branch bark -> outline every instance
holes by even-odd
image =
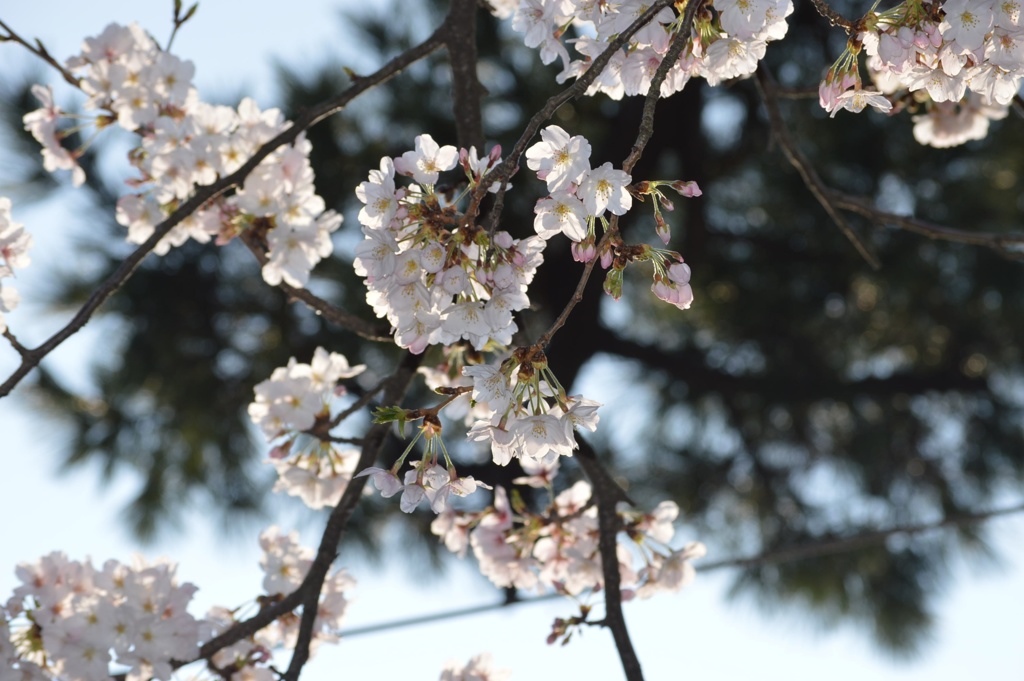
[[[830,190],[821,179],[811,163],[791,138],[780,111],[775,90],[777,84],[762,63],[758,66],[756,81],[767,111],[771,128],[775,138],[779,143],[787,159],[800,175],[807,187],[839,229],[853,245],[859,254],[875,269],[879,269],[881,265],[878,259],[850,226],[831,198]]]
[[[577,436],[579,447],[577,458],[591,483],[598,511],[599,535],[599,546],[601,557],[605,603],[605,617],[603,624],[611,631],[627,681],[643,681],[642,669],[629,635],[622,608],[621,579],[617,547],[617,536],[620,526],[616,506],[621,501],[633,504],[626,493],[614,480],[597,458],[596,453],[588,442]]]

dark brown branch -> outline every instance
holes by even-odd
[[[281,681],[296,681],[309,655],[309,647],[312,640],[320,595],[327,572],[338,554],[338,546],[367,481],[368,477],[358,477],[350,481],[338,504],[329,516],[317,554],[301,587],[303,611],[297,640],[288,669]],[[410,354],[405,355],[384,391],[383,400],[385,404],[396,404],[401,401],[422,360],[422,355]],[[356,470],[362,470],[371,466],[377,458],[391,429],[390,423],[372,425],[366,434]]]
[[[479,81],[477,71],[477,21],[478,3],[474,0],[452,0],[445,38],[453,79],[452,97],[453,113],[456,125],[458,146],[465,148],[475,146],[482,158],[485,152],[484,146],[485,142],[480,103],[485,90]]]
[[[578,283],[574,292],[560,314],[545,333],[536,341],[535,345],[545,349],[557,331],[564,325],[572,311],[583,298],[586,286],[598,260],[596,257],[586,263]],[[614,231],[610,228],[596,247],[599,252]],[[613,226],[617,226],[617,216],[613,216],[611,222]]]
[[[655,73],[645,99],[640,129],[629,155],[623,164],[623,170],[629,174],[639,160],[654,131],[654,112],[656,103],[660,96],[660,88],[671,69],[676,63],[683,52],[691,43],[692,31],[680,31]],[[536,344],[545,348],[550,342],[553,336],[565,323],[573,309],[582,299],[585,288],[596,264],[596,259],[592,259],[585,266],[573,295],[551,327],[538,340]],[[698,0],[692,0],[687,6],[682,22],[682,26],[692,26],[693,19],[702,3]],[[617,233],[618,216],[613,215],[608,229],[597,248],[598,253],[610,236]]]
[[[298,641],[291,665],[296,668],[294,679],[307,658],[320,594],[327,571],[337,555],[337,547],[368,478],[362,477],[351,481],[329,517],[316,558],[301,585],[281,600],[268,606],[252,617],[234,625],[202,646],[196,659],[208,659],[220,650],[252,635],[301,605],[304,610]],[[386,403],[398,403],[402,398],[423,357],[407,354],[395,372],[387,381],[383,398]],[[371,465],[378,455],[389,429],[387,424],[371,426],[366,435],[357,468],[361,470]],[[178,668],[195,660],[174,663]]]
[[[151,236],[125,259],[117,269],[98,287],[70,321],[41,345],[23,354],[21,364],[0,387],[0,397],[6,396],[47,355],[86,324],[98,308],[126,282],[157,243],[178,224],[209,201],[241,183],[265,158],[278,148],[291,143],[306,129],[343,109],[349,102],[367,90],[385,82],[408,66],[432,53],[442,45],[442,26],[424,42],[397,56],[372,75],[355,79],[351,86],[338,96],[307,109],[289,127],[258,149],[252,157],[236,171],[210,185],[199,187],[194,195],[157,226]]]
[[[20,44],[59,72],[64,80],[77,89],[81,87],[80,79],[75,76],[53,57],[49,53],[39,39],[36,39],[34,46],[19,35],[4,22],[0,19],[0,27],[7,32],[7,35],[0,35],[0,42],[14,42]]]
[[[376,385],[368,390],[354,403],[349,407],[339,412],[330,422],[330,428],[334,428],[347,418],[356,412],[367,406],[376,394],[386,387],[389,379],[385,378]]]
[[[28,354],[29,350],[17,340],[16,336],[11,332],[9,328],[5,328],[2,335],[7,339],[14,350],[20,355],[24,357]]]
[[[938,225],[910,216],[904,216],[880,210],[871,205],[867,199],[844,194],[833,190],[830,193],[836,206],[862,215],[876,222],[922,235],[932,239],[982,246],[989,248],[1010,259],[1019,260],[1024,259],[1024,233],[973,232]]]
[[[641,665],[631,642],[622,609],[621,580],[617,546],[617,535],[620,529],[620,522],[615,506],[621,501],[632,503],[625,491],[617,484],[597,458],[595,451],[586,441],[578,437],[579,445],[578,459],[591,484],[598,511],[599,539],[605,599],[605,617],[602,623],[611,630],[627,681],[643,681]]]
[[[880,263],[875,255],[869,251],[867,246],[853,230],[832,200],[830,190],[821,179],[811,163],[791,138],[780,111],[775,90],[776,84],[767,69],[762,64],[758,66],[756,83],[765,105],[773,135],[780,145],[787,159],[800,175],[804,183],[836,225],[852,244],[861,256],[875,269],[880,269]]]
[[[971,232],[933,224],[913,217],[898,215],[875,208],[868,199],[854,196],[835,190],[825,184],[817,174],[810,162],[794,143],[782,118],[778,105],[780,90],[764,67],[759,66],[757,82],[768,112],[772,131],[788,159],[800,174],[807,186],[839,227],[871,265],[878,268],[878,262],[846,222],[839,210],[841,209],[857,213],[875,222],[916,233],[934,239],[988,247],[1008,259],[1024,260],[1024,233]]]

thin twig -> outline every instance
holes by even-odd
[[[811,0],[813,5],[820,15],[829,20],[831,26],[841,26],[849,35],[856,31],[856,25],[852,22],[841,15],[833,9],[823,0]]]
[[[0,42],[14,42],[20,44],[59,72],[64,80],[77,89],[80,89],[81,85],[80,79],[75,76],[54,58],[49,53],[39,39],[36,39],[35,46],[29,43],[4,22],[0,19],[0,27],[7,32],[6,36],[0,35]]]
[[[367,340],[378,342],[393,342],[388,326],[367,321],[327,301],[304,288],[297,288],[282,281],[276,286],[291,298],[302,302],[319,316],[332,323],[350,331]],[[252,231],[245,231],[238,238],[245,244],[262,267],[268,262],[266,243]]]
[[[697,12],[703,4],[703,0],[689,0],[681,24],[682,28],[659,65],[651,81],[645,100],[638,134],[630,153],[623,164],[623,171],[630,173],[642,154],[654,131],[654,116],[656,104],[660,97],[661,87],[669,72],[676,64],[683,52],[690,47],[692,40],[692,24]]]
[[[20,356],[24,357],[28,354],[29,350],[19,342],[15,335],[11,332],[9,328],[5,328],[2,335],[7,339],[12,347]]]
[[[938,225],[916,218],[883,211],[871,205],[867,199],[844,194],[833,190],[830,193],[836,206],[862,215],[876,222],[919,234],[932,239],[982,246],[989,248],[1010,259],[1019,260],[1024,259],[1024,233],[973,232]]]
[[[344,437],[328,435],[322,439],[335,444],[345,444],[362,447],[365,443],[365,438]]]
[[[779,143],[786,157],[800,175],[804,183],[836,225],[852,244],[861,256],[875,269],[879,269],[881,265],[877,258],[849,225],[830,197],[830,190],[823,182],[810,162],[793,141],[782,117],[775,92],[776,85],[766,67],[762,64],[758,66],[756,81],[767,111],[771,128],[775,138]]]
[[[330,429],[334,428],[351,415],[368,405],[375,395],[383,389],[387,384],[390,378],[384,378],[374,386],[363,394],[357,401],[347,408],[339,412],[330,422]]]
[[[595,257],[585,264],[584,269],[574,292],[559,315],[548,330],[538,338],[535,345],[542,348],[546,348],[556,332],[563,327],[572,311],[583,299],[585,289],[599,258]],[[610,222],[609,230],[604,235],[595,248],[598,253],[610,239],[612,235],[617,233],[617,226],[618,216],[613,216]]]
[[[41,345],[26,352],[20,365],[0,387],[0,397],[6,396],[47,355],[86,324],[98,308],[127,281],[148,254],[167,233],[210,200],[238,185],[269,155],[278,148],[292,142],[306,129],[343,109],[352,100],[367,90],[385,82],[411,64],[427,56],[442,46],[442,26],[424,42],[397,56],[372,75],[355,79],[351,86],[338,96],[307,109],[286,129],[258,149],[249,160],[233,173],[209,185],[197,188],[193,195],[155,228],[154,233],[124,260],[114,272],[104,280],[70,321]],[[312,295],[293,288],[292,293],[298,298],[314,302]]]

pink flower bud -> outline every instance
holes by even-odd
[[[571,243],[571,250],[574,260],[578,262],[585,263],[592,261],[596,256],[596,248],[592,240],[589,240],[577,243],[577,242]]]
[[[670,229],[667,223],[660,214],[655,214],[656,232],[666,246],[668,244],[671,237]]]
[[[695,181],[676,181],[670,186],[682,196],[690,198],[694,197],[698,197],[702,195],[702,191]]]

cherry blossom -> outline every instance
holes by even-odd
[[[841,93],[836,99],[835,105],[830,116],[834,117],[839,110],[844,109],[857,113],[870,106],[884,113],[892,110],[892,104],[881,92],[855,89]]]
[[[9,198],[0,196],[0,332],[6,330],[7,326],[4,314],[13,311],[20,301],[20,296],[14,288],[3,283],[4,278],[13,277],[15,268],[23,268],[29,265],[30,259],[28,252],[32,245],[32,236],[26,232],[23,224],[14,222],[11,213],[12,204]]]
[[[0,651],[9,661],[8,669],[15,667],[30,678],[105,678],[109,675],[108,666],[112,662],[128,668],[127,678],[134,681],[152,678],[163,680],[170,679],[173,669],[170,661],[195,659],[198,645],[208,628],[185,610],[197,588],[191,584],[177,584],[174,565],[167,563],[149,564],[137,557],[130,566],[109,560],[98,570],[89,562],[70,561],[63,553],[53,552],[33,564],[21,563],[15,572],[21,583],[0,612],[16,619],[9,621],[0,616],[1,630],[9,630],[14,648]]]
[[[406,152],[401,157],[394,160],[394,167],[397,172],[411,176],[417,183],[434,185],[439,177],[439,173],[453,169],[458,161],[458,152],[454,146],[448,145],[440,148],[430,135],[425,134],[415,137],[415,150]]]
[[[632,207],[632,198],[626,190],[631,181],[630,175],[621,170],[614,169],[611,163],[606,163],[598,168],[590,170],[585,174],[579,190],[589,215],[600,216],[607,210],[616,215],[624,215]]]
[[[541,141],[527,149],[526,154],[528,168],[537,172],[539,177],[547,183],[549,192],[553,193],[567,188],[571,183],[578,183],[590,168],[589,162],[591,147],[588,141],[581,136],[571,136],[559,126],[553,125],[541,130]]]

